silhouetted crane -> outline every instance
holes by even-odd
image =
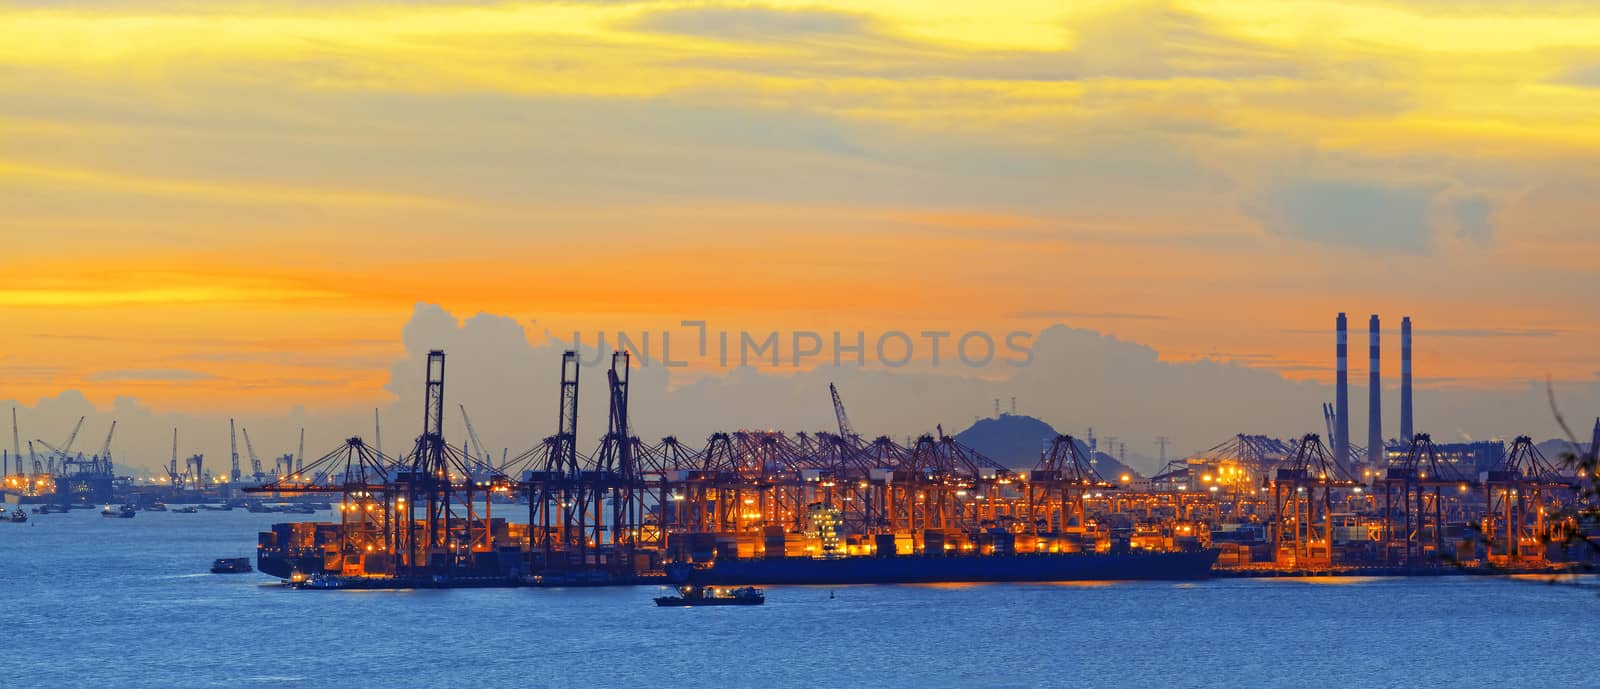
[[[103,459],[109,461],[111,454],[111,445],[117,422],[114,418],[110,426],[109,430],[99,455]]]
[[[237,483],[241,477],[240,458],[237,449],[237,439],[234,427],[234,419],[230,418],[230,440],[231,464],[230,481]]]
[[[46,458],[48,473],[53,475],[56,470],[58,456],[64,467],[72,447],[81,429],[86,417],[80,416],[66,443],[59,448],[40,439],[35,440],[54,453]]]
[[[183,481],[182,475],[178,468],[178,452],[177,448],[178,436],[178,431],[175,427],[173,431],[172,452],[170,462],[167,468],[168,479],[171,486],[176,490],[182,487]]]
[[[472,424],[463,403],[459,405],[465,426],[472,446],[469,451],[475,458],[482,457],[484,463],[490,464],[490,458],[480,440]]]
[[[841,438],[853,444],[859,444],[860,436],[854,431],[848,419],[843,402],[835,385],[830,382],[829,387]]]
[[[265,476],[261,462],[254,451],[252,443],[246,427],[241,429],[245,441],[247,452],[251,465],[252,471],[252,475],[258,484],[264,482]]]

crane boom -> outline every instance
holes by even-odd
[[[488,462],[488,458],[471,422],[463,403],[459,407],[462,413],[463,421],[468,432],[469,440],[474,447],[473,452],[474,460],[479,457],[483,457],[485,462]]]
[[[109,430],[99,456],[103,458],[109,458],[111,453],[111,445],[117,422],[114,418]]]
[[[21,457],[21,446],[19,436],[18,425],[17,421],[16,406],[12,410],[13,432],[13,453],[17,458],[20,463]]]
[[[234,419],[230,418],[230,438],[231,466],[230,481],[237,482],[241,479],[240,458],[237,449],[237,439],[235,429]]]
[[[69,436],[68,440],[60,451],[63,456],[70,452],[75,440],[79,433],[87,416],[80,416],[80,418]]]
[[[1336,446],[1335,427],[1337,422],[1336,413],[1332,404],[1324,403],[1323,408],[1325,423],[1329,438]]]
[[[859,438],[851,426],[839,393],[835,385],[830,382],[829,387],[841,438],[852,443]]]
[[[247,428],[242,428],[241,431],[243,435],[254,478],[259,482],[264,479],[264,475],[261,463],[254,450]]]

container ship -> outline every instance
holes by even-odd
[[[1083,553],[1018,555],[851,557],[830,559],[808,558],[788,558],[720,560],[705,568],[676,563],[666,569],[667,579],[674,584],[705,585],[816,585],[1084,581],[1147,580],[1190,580],[1208,578],[1219,553],[1210,549],[1173,552],[1132,552],[1120,554]]]
[[[691,585],[804,585],[1121,580],[1194,580],[1209,577],[1219,551],[1189,543],[1167,551],[1130,547],[1128,541],[1117,539],[1109,550],[1016,550],[1012,537],[989,533],[983,548],[972,551],[946,546],[925,533],[922,549],[909,550],[886,533],[873,548],[852,548],[817,556],[796,545],[812,541],[779,532],[768,534],[766,548],[750,549],[748,537],[744,553],[731,538],[703,532],[669,539],[666,550],[636,549],[624,556],[614,551],[591,552],[577,561],[568,554],[529,548],[529,526],[495,518],[472,525],[485,532],[479,547],[453,558],[440,551],[411,558],[361,546],[353,547],[340,523],[282,523],[260,534],[256,563],[260,572],[290,581],[314,577],[343,577],[349,587],[618,585],[660,583]],[[466,534],[466,524],[452,523],[452,530]]]

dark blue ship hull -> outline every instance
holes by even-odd
[[[1057,554],[993,556],[939,556],[856,557],[835,559],[785,558],[718,560],[709,568],[669,567],[667,574],[671,582],[698,585],[826,585],[920,583],[1090,581],[1105,580],[1191,580],[1208,578],[1219,553],[1215,549],[1182,552],[1109,554]]]

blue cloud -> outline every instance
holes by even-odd
[[[1435,191],[1425,187],[1391,187],[1373,183],[1311,179],[1285,182],[1270,190],[1255,210],[1256,217],[1274,234],[1330,244],[1376,249],[1425,253],[1430,246],[1431,232],[1427,214]]]
[[[1563,74],[1557,81],[1564,84],[1600,88],[1600,64],[1595,64],[1572,69]]]
[[[779,37],[797,37],[864,34],[867,30],[865,18],[845,13],[814,10],[784,10],[754,7],[702,7],[659,11],[646,14],[630,24],[631,28],[651,32],[742,40],[756,40]]]
[[[1490,217],[1494,209],[1493,201],[1481,196],[1469,196],[1457,200],[1452,204],[1457,226],[1456,234],[1460,238],[1481,245],[1492,245],[1494,229]]]

